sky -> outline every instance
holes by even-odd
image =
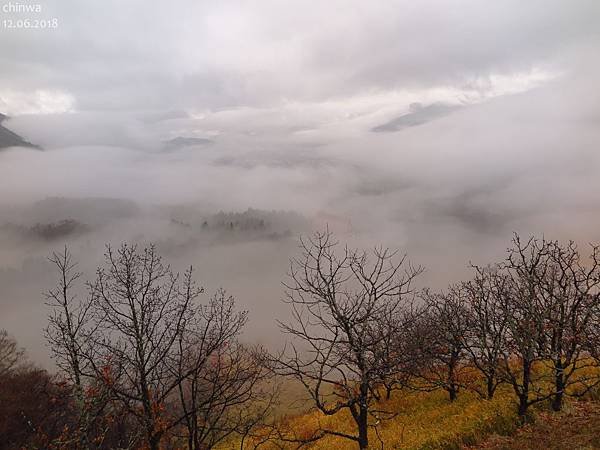
[[[295,1],[216,1],[58,0],[0,1],[0,112],[10,116],[2,125],[43,148],[0,148],[0,223],[28,227],[62,219],[39,204],[47,198],[89,199],[90,204],[73,203],[63,214],[91,225],[92,233],[48,242],[23,242],[0,231],[0,325],[14,334],[38,361],[47,356],[41,331],[46,315],[41,294],[53,280],[44,258],[53,250],[68,243],[92,276],[105,242],[158,241],[176,264],[201,266],[200,279],[212,289],[224,284],[250,312],[248,339],[275,340],[273,319],[286,311],[279,305],[288,258],[295,253],[297,235],[332,223],[341,240],[365,247],[381,243],[408,252],[410,259],[427,267],[422,283],[438,288],[467,276],[469,261],[482,264],[500,259],[513,232],[576,240],[582,245],[600,241],[600,176],[600,91],[596,85],[600,75],[600,3],[594,0],[463,1]],[[169,220],[188,220],[193,227],[218,211],[242,212],[248,208],[292,212],[303,218],[286,240],[195,240],[194,233],[174,230]],[[136,213],[123,219],[120,212],[101,210],[93,198],[125,199],[136,205]],[[26,20],[52,23],[45,29],[19,29],[6,26]],[[39,5],[40,12],[21,12],[23,5]]]

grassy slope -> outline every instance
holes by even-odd
[[[547,412],[541,412],[537,415],[535,423],[522,427],[512,436],[492,436],[479,445],[468,448],[472,450],[521,450],[538,449],[551,450],[600,449],[600,404],[596,402],[571,402],[562,413],[554,414]]]
[[[546,411],[547,402],[539,403],[532,411],[536,420],[533,424],[517,429],[520,423],[516,413],[516,401],[512,388],[506,385],[500,385],[493,400],[483,400],[471,391],[463,390],[456,401],[451,403],[444,391],[427,392],[395,391],[391,400],[383,402],[376,408],[397,413],[392,419],[383,421],[378,425],[379,439],[373,430],[369,436],[371,448],[381,448],[379,437],[383,440],[385,449],[421,450],[456,449],[524,450],[529,449],[600,449],[600,404],[597,391],[586,396],[597,401],[568,401],[563,412],[557,413]],[[316,411],[302,413],[297,409],[295,415],[284,421],[294,431],[297,437],[308,438],[320,427],[355,434],[352,418],[346,411],[328,417]],[[355,444],[344,438],[329,436],[304,448],[317,450],[346,449],[356,448]],[[292,388],[286,398],[301,399],[301,391]],[[267,450],[296,447],[265,444],[259,448]],[[229,442],[222,449],[239,448],[239,443]],[[293,413],[291,409],[279,413]]]
[[[465,445],[478,443],[491,433],[507,434],[516,429],[517,425],[516,409],[511,392],[507,388],[500,390],[492,401],[480,400],[476,395],[469,392],[463,392],[455,402],[449,403],[446,392],[438,391],[429,393],[417,392],[396,392],[392,399],[381,404],[379,408],[400,413],[393,418],[382,422],[379,427],[379,434],[387,449],[458,449]],[[325,428],[353,433],[351,417],[347,413],[326,417],[315,411],[286,420],[288,424],[300,437],[309,437],[319,425]],[[311,449],[355,449],[355,444],[343,438],[329,436],[307,447]],[[377,436],[374,431],[369,435],[373,448],[381,448]],[[230,443],[222,448],[235,448],[235,443]],[[274,449],[280,447],[265,445],[263,449]]]

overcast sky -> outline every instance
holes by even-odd
[[[5,208],[0,223],[21,221],[9,213],[46,197],[124,197],[142,205],[192,205],[208,212],[251,208],[294,210],[309,218],[330,217],[351,223],[352,238],[408,250],[412,259],[427,266],[427,280],[440,286],[464,274],[469,260],[484,263],[500,256],[513,231],[600,242],[600,2],[595,0],[552,0],[502,1],[144,1],[140,0],[37,0],[38,2],[0,0],[0,20],[56,20],[56,29],[0,29],[0,111],[12,117],[2,124],[44,149],[0,148],[0,206]],[[269,295],[268,304],[279,301],[281,288],[274,261],[285,261],[294,246],[272,248],[253,262],[246,247],[239,254],[228,247],[219,266],[225,274],[236,264],[255,264],[253,273],[231,282],[239,296],[249,292],[246,306]],[[50,248],[0,249],[0,265],[27,273],[27,258],[39,258]],[[33,307],[15,308],[16,289],[0,287],[0,302],[11,303],[11,321],[24,324]],[[40,4],[41,13],[3,12],[9,4]],[[34,329],[17,336],[33,346],[38,338]],[[135,233],[122,231],[108,236],[115,242],[130,239]],[[35,296],[44,286],[32,286],[26,295]],[[267,262],[263,255],[284,252]]]
[[[49,30],[3,30],[0,48],[2,71],[0,90],[1,106],[9,113],[70,110],[82,111],[183,110],[200,112],[236,108],[278,108],[297,103],[309,105],[339,102],[340,114],[361,106],[371,113],[384,103],[399,102],[402,97],[437,95],[440,100],[473,101],[474,97],[529,87],[532,83],[556,76],[593,56],[599,33],[598,20],[600,5],[594,0],[546,0],[487,2],[477,1],[381,1],[371,2],[346,0],[316,1],[203,1],[181,0],[157,2],[138,1],[40,0],[41,13],[1,13],[4,19],[58,19],[58,28]],[[3,4],[35,4],[31,1],[10,2],[3,0]],[[381,97],[394,96],[387,102]]]

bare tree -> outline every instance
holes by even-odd
[[[69,446],[79,437],[79,448],[102,448],[110,431],[114,434],[114,426],[104,427],[117,421],[130,431],[130,444],[140,443],[139,434],[130,425],[132,417],[136,420],[141,434],[151,449],[159,448],[166,435],[185,436],[189,448],[196,450],[211,447],[234,433],[248,436],[266,414],[265,399],[273,390],[265,381],[271,373],[262,363],[261,351],[241,345],[237,340],[247,320],[247,311],[236,311],[234,298],[219,290],[205,306],[194,301],[204,291],[194,283],[191,267],[181,278],[163,263],[153,246],[139,251],[136,246],[123,245],[115,251],[107,246],[106,267],[98,269],[95,282],[88,283],[89,297],[80,302],[75,294],[76,283],[81,276],[68,249],[49,258],[59,271],[58,285],[46,294],[47,304],[52,307],[47,333],[56,361],[74,385],[80,413],[79,432],[69,436]]]
[[[84,331],[89,319],[88,314],[90,306],[89,302],[80,301],[75,293],[76,285],[82,274],[77,270],[77,264],[66,246],[61,253],[54,252],[49,260],[58,270],[58,281],[56,286],[45,293],[46,304],[51,310],[45,332],[46,338],[50,346],[55,363],[73,384],[73,395],[78,417],[77,430],[73,439],[79,441],[80,448],[89,448],[90,444],[88,437],[92,421],[96,418],[92,411],[102,409],[86,401],[84,390],[84,372],[87,364],[82,356],[82,345],[85,345]]]
[[[236,342],[222,348],[213,355],[208,365],[187,384],[183,384],[195,404],[188,405],[188,411],[192,411],[194,420],[185,422],[188,428],[188,440],[193,436],[193,449],[196,450],[213,447],[234,434],[241,436],[252,431],[250,426],[262,413],[253,408],[265,398],[268,391],[267,379],[269,372],[258,363],[258,359],[251,350]]]
[[[247,312],[236,312],[234,298],[226,295],[225,291],[220,290],[212,298],[208,305],[198,307],[195,314],[189,317],[184,330],[177,337],[178,351],[170,365],[174,378],[180,380],[177,386],[181,419],[185,426],[189,449],[199,449],[205,447],[205,441],[209,440],[212,428],[208,421],[201,421],[205,404],[210,404],[210,400],[214,398],[214,387],[207,382],[205,378],[218,356],[240,333],[247,320]]]
[[[571,241],[566,246],[561,246],[558,241],[548,241],[546,245],[548,252],[548,266],[543,277],[538,280],[544,313],[543,340],[544,363],[548,363],[553,373],[554,389],[551,407],[558,412],[562,407],[564,396],[571,385],[578,384],[589,388],[597,384],[599,380],[593,371],[581,371],[593,364],[585,350],[592,332],[594,315],[600,306],[600,295],[598,291],[600,284],[600,255],[598,246],[592,246],[592,252],[588,261],[582,261],[575,243]]]
[[[512,387],[518,398],[518,414],[524,421],[530,406],[551,397],[553,392],[543,388],[544,372],[535,371],[535,366],[540,364],[544,357],[545,342],[544,325],[545,310],[541,293],[540,279],[544,279],[547,273],[549,249],[545,240],[539,241],[532,238],[523,244],[518,234],[513,237],[513,246],[508,249],[508,256],[502,267],[509,280],[510,300],[505,306],[504,313],[507,319],[507,345],[503,352],[502,376]]]
[[[91,303],[79,301],[75,293],[76,285],[82,274],[76,270],[77,265],[67,247],[60,253],[54,252],[49,260],[57,269],[59,274],[57,286],[45,293],[46,303],[51,309],[50,314],[45,332],[46,338],[51,347],[53,357],[58,367],[70,378],[80,396],[83,385],[83,376],[85,360],[81,358],[81,346],[83,345],[84,329],[89,320],[88,313]]]
[[[275,370],[280,374],[294,378],[302,383],[318,410],[327,415],[333,415],[345,409],[349,411],[356,426],[356,435],[322,427],[308,440],[316,440],[328,434],[355,441],[361,450],[369,446],[368,429],[374,426],[390,412],[375,410],[373,392],[397,366],[395,362],[386,359],[380,350],[380,343],[396,332],[394,320],[411,292],[411,283],[422,270],[407,264],[404,257],[396,259],[396,253],[387,249],[377,248],[371,253],[340,247],[328,230],[301,242],[302,256],[291,261],[290,279],[285,285],[287,289],[287,303],[291,306],[292,318],[290,323],[280,323],[282,330],[294,339],[289,348],[273,359]]]
[[[373,350],[378,360],[390,362],[381,366],[381,373],[377,375],[381,380],[381,385],[374,388],[372,394],[378,401],[381,397],[381,387],[386,400],[390,399],[393,391],[411,386],[411,382],[427,365],[427,357],[423,351],[425,347],[428,332],[423,328],[424,320],[428,313],[427,306],[416,302],[407,301],[391,320],[380,325],[389,328],[388,332],[377,331],[381,338]]]
[[[271,372],[261,364],[265,358],[261,357],[262,351],[258,348],[252,349],[239,343],[237,339],[247,321],[247,313],[243,311],[236,311],[234,298],[225,294],[225,290],[218,290],[208,305],[198,308],[197,313],[187,321],[185,330],[178,338],[178,359],[172,363],[175,377],[180,380],[178,387],[179,406],[182,413],[181,421],[184,425],[189,449],[198,450],[212,447],[235,433],[246,435],[251,432],[250,421],[257,421],[254,403],[262,401],[266,391],[266,381]]]
[[[594,355],[594,346],[589,346],[594,334],[595,315],[599,307],[600,266],[599,247],[593,246],[589,262],[582,261],[576,246],[572,241],[563,247],[558,241],[531,238],[524,242],[515,234],[504,268],[511,281],[511,299],[507,307],[509,352],[505,355],[504,372],[519,398],[519,414],[524,417],[530,405],[551,398],[552,409],[557,411],[561,409],[568,387],[576,384],[584,386],[584,391],[599,383],[598,377],[587,375],[582,369],[591,365],[589,354]],[[544,375],[547,371],[533,369],[537,366],[549,365],[552,376],[550,385],[554,387],[543,389]]]
[[[15,339],[10,336],[6,330],[0,330],[0,378],[12,372],[22,364],[25,360],[25,354],[23,349],[19,347]]]
[[[191,267],[185,274],[182,281],[169,267],[165,266],[153,245],[140,251],[137,247],[124,244],[115,251],[107,246],[106,259],[106,268],[98,268],[96,281],[90,284],[90,312],[94,326],[86,337],[87,343],[84,356],[92,371],[91,376],[102,381],[112,394],[142,426],[145,438],[151,450],[158,450],[162,439],[174,420],[165,408],[165,404],[176,391],[180,380],[171,376],[169,361],[177,357],[178,339],[193,312],[192,304],[202,291],[194,285]]]
[[[467,305],[465,299],[466,293],[461,285],[450,286],[446,293],[432,293],[425,290],[424,297],[427,308],[427,312],[421,320],[420,333],[422,337],[422,351],[425,355],[423,359],[425,366],[421,368],[417,375],[419,379],[425,381],[424,388],[429,389],[442,388],[448,392],[450,402],[455,400],[462,386],[461,373],[464,366],[464,359],[466,355],[466,338],[468,327]]]
[[[69,393],[73,403],[74,422],[68,426],[69,432],[62,435],[54,444],[74,449],[94,449],[109,448],[118,444],[119,448],[131,448],[138,440],[138,434],[128,417],[124,413],[122,405],[115,404],[113,393],[100,378],[95,377],[91,361],[87,357],[90,353],[88,338],[97,325],[90,311],[91,303],[89,298],[77,296],[77,284],[83,274],[77,270],[77,263],[66,246],[60,253],[54,252],[49,259],[58,271],[57,285],[45,293],[46,304],[51,308],[45,334],[57,366],[68,381],[65,385],[65,392]]]
[[[246,442],[251,443],[253,449],[256,450],[267,442],[272,442],[273,430],[276,430],[276,422],[278,419],[275,413],[275,408],[280,404],[281,390],[281,383],[276,377],[268,376],[259,381],[256,385],[254,396],[251,402],[238,409],[237,426],[236,432],[239,437],[239,449],[242,450],[246,449]],[[268,367],[264,363],[264,358],[268,358],[267,353],[261,352],[259,360],[263,369]],[[271,375],[274,373],[269,371]]]
[[[475,278],[463,284],[466,295],[466,300],[468,307],[468,321],[466,347],[471,364],[480,371],[485,380],[485,394],[478,391],[482,396],[492,399],[497,387],[502,380],[499,374],[499,367],[505,350],[508,324],[508,317],[505,313],[510,299],[510,291],[508,287],[508,279],[497,266],[479,267],[475,266]]]

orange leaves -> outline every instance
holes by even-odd
[[[153,402],[151,406],[154,419],[155,423],[155,430],[157,433],[161,433],[165,432],[168,428],[171,422],[167,416],[165,404],[162,402]]]
[[[110,386],[114,385],[115,380],[114,379],[114,371],[110,362],[109,362],[102,367],[101,371],[101,375],[102,381],[105,385],[110,387]]]

